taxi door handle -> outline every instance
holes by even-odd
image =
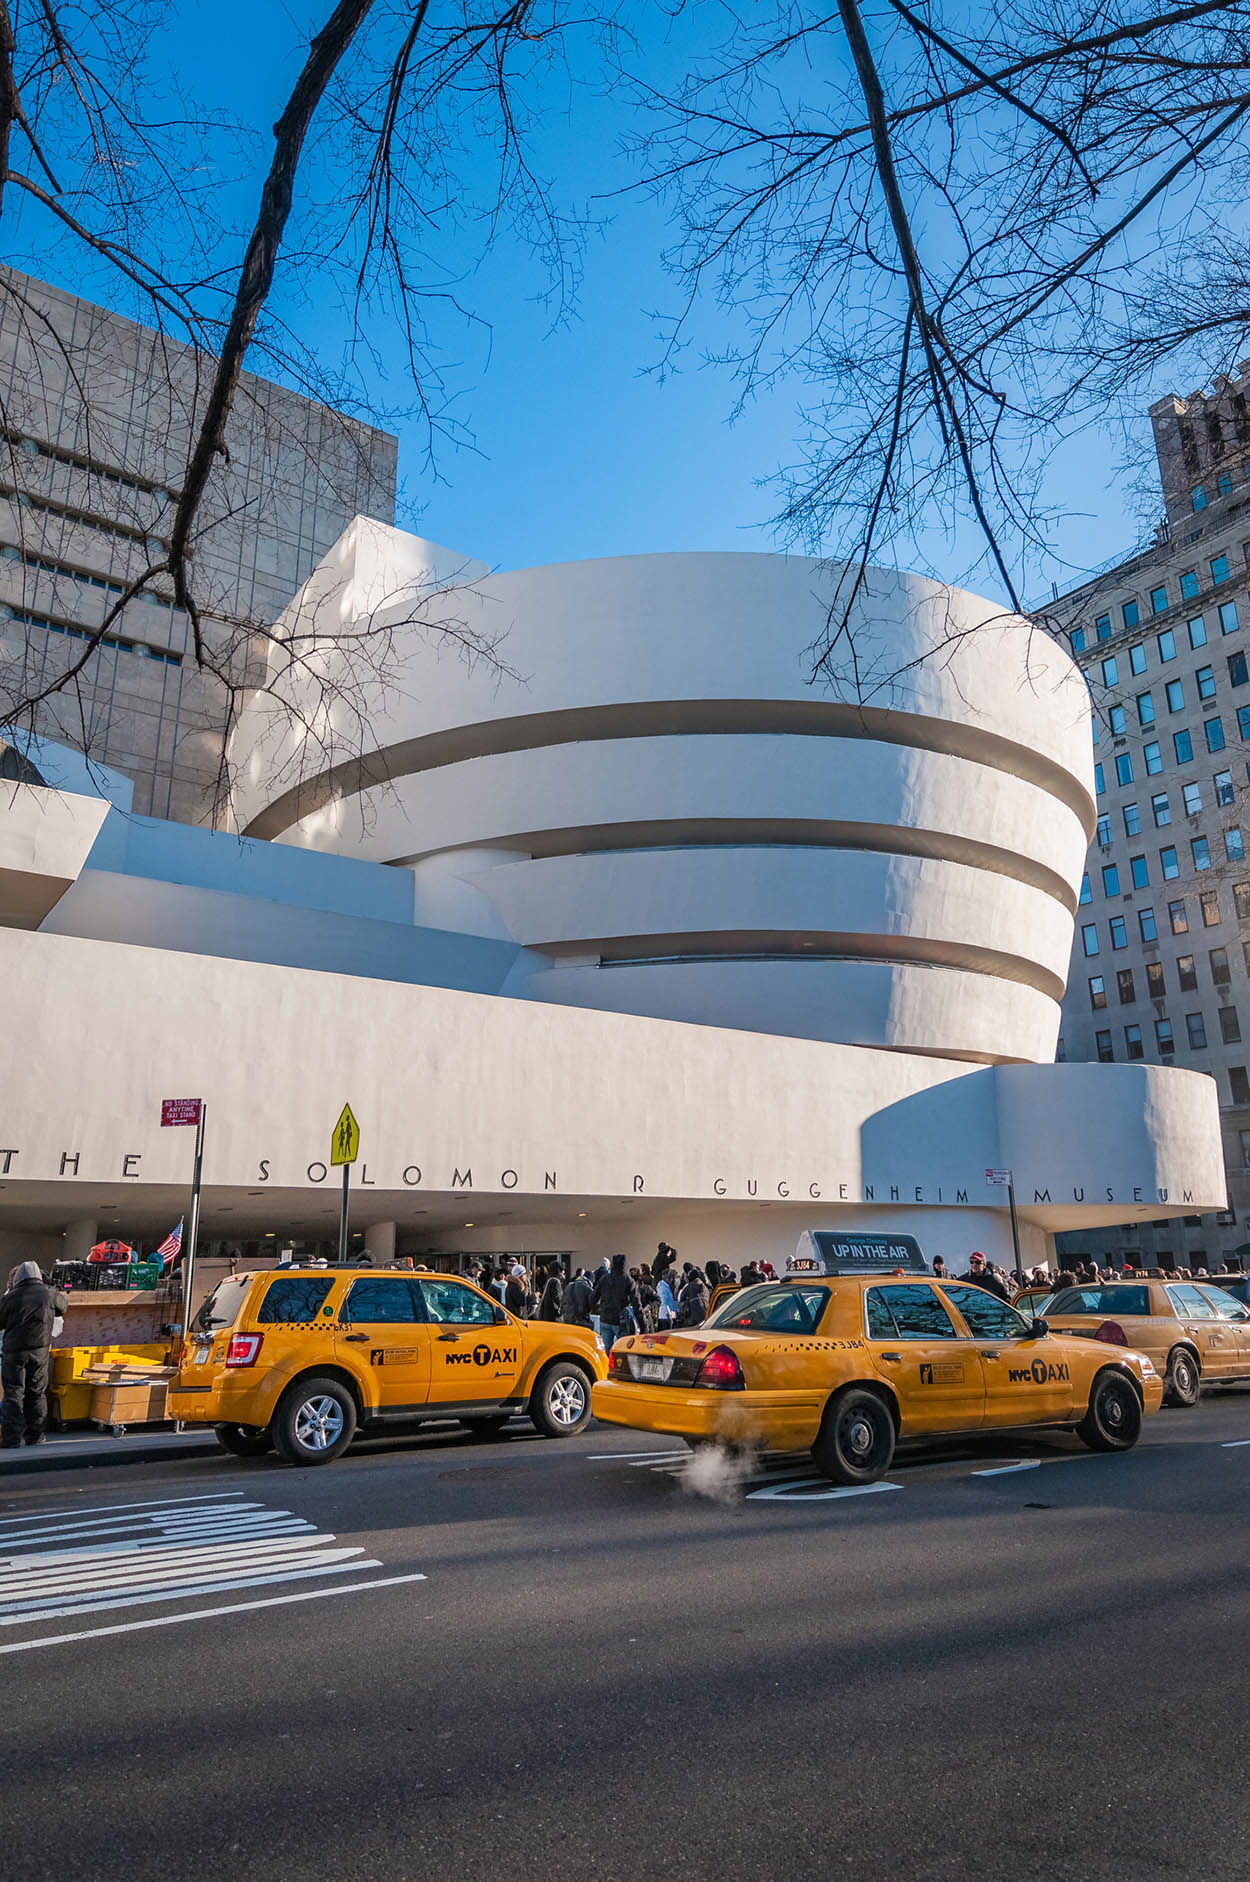
[[[352,1333],[344,1335],[345,1341],[350,1342],[363,1343],[367,1343],[369,1339],[369,1335],[362,1333]]]
[[[894,1363],[901,1363],[902,1359],[902,1354],[895,1352],[882,1352],[879,1356],[882,1361]]]
[[[997,1350],[984,1349],[980,1349],[981,1355],[984,1359],[996,1360],[1001,1359],[1001,1352]]]
[[[454,1332],[445,1332],[436,1337],[440,1342],[457,1342],[460,1336]]]

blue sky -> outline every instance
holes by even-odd
[[[689,549],[769,549],[779,546],[768,525],[777,501],[765,482],[795,454],[801,386],[792,381],[756,400],[730,425],[734,387],[724,370],[701,362],[729,337],[715,307],[698,312],[680,371],[664,379],[652,372],[662,343],[653,313],[675,306],[678,291],[658,262],[672,235],[661,205],[634,197],[599,202],[604,225],[589,238],[575,316],[554,330],[538,297],[542,272],[507,240],[462,288],[485,325],[443,331],[443,369],[457,415],[473,433],[475,449],[443,444],[431,473],[418,426],[400,428],[401,522],[440,542],[504,567],[603,555]],[[187,73],[194,91],[264,130],[274,119],[302,56],[298,26],[321,11],[302,3],[258,7],[232,0],[181,0],[164,15],[170,65]],[[1115,480],[1122,445],[1110,436],[1088,435],[1056,456],[1048,495],[1070,512],[1054,543],[1074,573],[1106,561],[1130,544],[1136,530]],[[572,123],[555,106],[543,134],[543,151],[596,189],[625,179],[615,151],[624,120],[614,102],[583,98]],[[897,558],[959,580],[967,560],[967,544],[945,542],[937,532]],[[342,346],[343,321],[337,308],[317,309],[296,312],[303,332],[331,358]],[[370,336],[381,355],[380,397],[402,403],[402,377],[393,336],[380,320]],[[256,144],[257,173],[236,194],[241,219],[250,214],[270,145],[263,135]],[[62,281],[110,301],[107,282]]]

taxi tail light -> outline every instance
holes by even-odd
[[[609,1375],[624,1378],[631,1377],[627,1354],[621,1347],[614,1345],[608,1356],[608,1363]]]
[[[712,1349],[703,1360],[694,1381],[696,1387],[719,1390],[745,1390],[745,1380],[737,1354],[727,1347],[722,1345]]]
[[[226,1367],[235,1369],[249,1367],[255,1364],[262,1346],[264,1336],[260,1333],[234,1334],[230,1339],[224,1363]]]
[[[1118,1322],[1111,1320],[1106,1320],[1099,1327],[1094,1336],[1097,1340],[1110,1344],[1126,1347],[1130,1344],[1123,1328]]]

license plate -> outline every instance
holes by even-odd
[[[212,1350],[211,1344],[203,1344],[198,1347],[195,1357],[194,1364],[199,1365],[203,1365],[210,1359]]]
[[[666,1380],[671,1362],[662,1358],[642,1357],[635,1360],[639,1380],[643,1382],[662,1382]]]

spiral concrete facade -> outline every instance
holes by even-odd
[[[837,570],[805,558],[707,553],[623,558],[495,574],[396,530],[358,518],[292,607],[325,640],[290,686],[301,715],[333,756],[336,731],[319,706],[319,669],[334,677],[336,632],[389,625],[404,682],[357,695],[352,710],[368,728],[365,752],[288,787],[297,754],[263,707],[246,714],[234,744],[246,835],[411,869],[418,922],[515,943],[525,950],[503,991],[523,998],[986,1062],[1053,1058],[1079,884],[1095,817],[1086,686],[1076,666],[1049,638],[976,596],[908,575],[873,570],[857,598],[850,641],[815,685],[810,674],[836,588]],[[464,657],[438,628],[449,623],[462,645],[494,647],[494,659]]]

